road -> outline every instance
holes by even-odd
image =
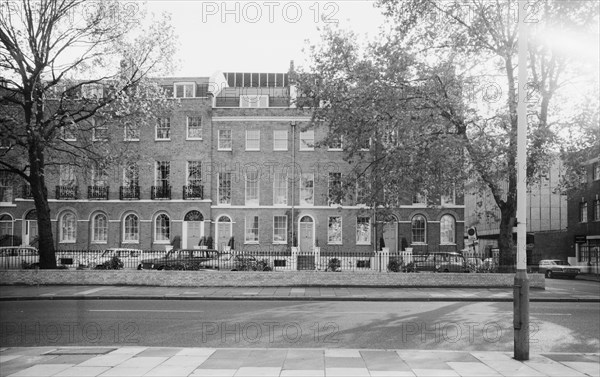
[[[244,301],[108,300],[5,301],[0,309],[0,345],[7,346],[143,345],[144,346],[313,348],[414,349],[513,351],[512,302],[347,302]],[[532,330],[530,348],[532,352],[600,352],[599,303],[571,303],[545,302],[530,304]]]

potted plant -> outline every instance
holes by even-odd
[[[208,240],[206,236],[202,236],[199,242],[199,245],[200,249],[208,249],[208,248],[207,244]]]

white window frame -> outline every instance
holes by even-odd
[[[91,243],[98,244],[107,244],[108,238],[108,229],[109,231],[108,222],[109,224],[108,217],[104,212],[98,212],[93,215],[91,223],[92,223],[91,230]],[[98,217],[103,215],[104,219],[104,225],[102,229],[104,232],[100,232],[101,229],[98,226]],[[96,237],[99,235],[104,237]]]
[[[9,203],[13,201],[14,196],[11,173],[4,171],[0,171],[0,190],[2,191],[2,195],[0,195],[0,202],[5,203]]]
[[[94,186],[104,187],[108,186],[108,175],[107,168],[98,166],[93,166],[92,169],[92,177],[91,181],[93,187]]]
[[[342,216],[328,216],[327,229],[327,244],[330,245],[342,245],[343,243],[343,221]],[[332,218],[338,218],[339,220],[340,227],[339,240],[332,240],[332,235],[335,235],[331,232],[330,223]]]
[[[427,226],[428,228],[427,220],[425,216],[421,214],[415,214],[411,219],[410,225],[411,227],[411,244],[420,245],[428,244],[427,243]],[[414,227],[413,223],[417,217],[418,217],[422,218],[424,223],[423,234],[423,241],[415,241],[415,236],[413,232]]]
[[[131,163],[129,164],[123,168],[123,177],[122,186],[127,187],[138,187],[139,185],[139,165],[136,163]],[[134,172],[135,175],[131,177],[128,177],[128,173],[129,171]]]
[[[305,131],[301,131],[299,136],[299,140],[300,144],[299,147],[299,151],[314,151],[315,138],[314,135],[314,130],[307,130]],[[313,146],[309,146],[309,144],[311,145]]]
[[[273,176],[273,205],[281,205],[286,206],[288,201],[288,182],[286,173],[282,172],[276,172]],[[281,202],[278,198],[284,198]]]
[[[328,205],[331,206],[338,206],[342,205],[343,198],[340,198],[340,202],[333,202],[331,198],[332,183],[331,174],[339,174],[340,176],[339,183],[341,187],[342,183],[342,176],[341,172],[329,172],[328,177],[328,188],[327,195]]]
[[[228,172],[219,172],[217,184],[217,205],[231,205],[232,201],[232,187],[231,185],[232,173]],[[221,187],[222,185],[221,183],[224,179],[227,174],[229,183],[228,192],[228,201],[226,202],[222,202],[223,192],[226,188]]]
[[[594,221],[600,221],[600,199],[595,199],[594,202]]]
[[[77,237],[77,218],[75,214],[71,211],[64,211],[59,218],[59,229],[60,239],[59,243],[64,244],[71,244],[76,243]],[[66,229],[65,216],[72,216],[71,222],[73,223],[72,228]]]
[[[158,244],[170,244],[170,238],[172,225],[172,221],[167,213],[162,212],[157,214],[154,218],[153,225],[153,243]],[[161,229],[159,233],[159,227],[158,220],[164,216],[168,222],[168,233],[165,238],[165,236]],[[160,233],[161,237],[162,235],[161,240],[157,237]],[[165,228],[162,225],[161,228]]]
[[[140,220],[139,216],[135,213],[129,212],[124,215],[122,225],[122,244],[139,244],[140,232]],[[131,226],[131,230],[135,230],[135,232],[128,232],[128,226],[127,219],[131,216],[135,217],[135,228]],[[134,236],[131,238],[128,236],[130,235]]]
[[[155,164],[155,169],[154,186],[161,187],[166,187],[170,186],[171,167],[170,162],[171,161],[156,161]],[[159,173],[161,170],[161,166],[165,166],[167,171],[167,175],[166,179],[162,177],[159,177]],[[166,180],[166,184],[164,183]]]
[[[371,217],[369,216],[359,216],[357,217],[356,218],[356,245],[370,245],[371,243],[371,234],[372,230]],[[359,240],[359,236],[361,233],[359,229],[359,225],[365,223],[361,221],[358,220],[360,219],[368,219],[368,232],[366,232],[367,236],[367,240]]]
[[[315,182],[313,173],[303,173],[301,177],[300,188],[300,196],[299,200],[300,202],[300,206],[314,206],[315,192]],[[311,192],[311,196],[312,200],[309,202],[305,200],[306,195],[303,195],[303,192],[307,192],[309,189]],[[308,189],[305,185],[305,182],[309,182],[308,181],[312,182],[312,187]],[[306,179],[306,177],[310,177],[310,180]]]
[[[245,150],[248,151],[260,151],[260,144],[261,140],[260,135],[260,130],[246,130],[246,146]]]
[[[444,214],[440,219],[440,245],[456,245],[456,222],[455,217],[449,214]],[[447,225],[451,225],[451,229],[446,229]],[[451,219],[451,223],[446,222],[446,219]]]
[[[95,141],[107,141],[108,139],[109,128],[107,123],[105,123],[100,126],[95,124],[94,123],[92,130],[92,140]],[[104,135],[101,134],[104,133]],[[104,132],[99,132],[102,131]]]
[[[201,140],[203,139],[202,135],[203,131],[202,122],[202,117],[200,116],[187,116],[186,119],[186,140]],[[200,132],[200,136],[195,136],[191,137],[190,134],[190,121],[192,120],[198,120],[199,124],[198,122]]]
[[[286,215],[282,215],[276,216],[278,215],[274,216],[273,217],[273,244],[287,244],[287,226],[288,220]],[[276,234],[276,230],[278,230],[283,233],[283,239],[281,240],[276,240],[275,238]],[[281,227],[277,227],[277,221],[276,221],[279,217],[279,220],[283,219],[283,228]]]
[[[245,217],[244,238],[244,243],[247,244],[257,244],[260,242],[259,235],[260,220],[258,215],[251,215]],[[254,224],[254,219],[256,219],[255,223],[256,221],[257,228],[249,228],[248,226],[248,222],[249,216],[251,220]],[[253,230],[256,229],[256,239],[249,239],[248,234],[254,234],[249,232]]]
[[[260,174],[260,170],[248,170],[245,174],[245,206],[258,206],[260,199],[260,180],[259,178]],[[252,176],[256,175],[256,177],[249,177],[250,173]]]
[[[130,122],[127,122],[124,127],[124,141],[140,141],[140,127],[139,125],[135,125]],[[127,132],[130,131],[132,132]]]
[[[592,180],[600,180],[600,162],[597,162],[592,165]]]
[[[230,129],[219,129],[218,132],[218,150],[221,151],[232,151],[232,146],[233,142],[232,137],[232,130]],[[224,133],[228,133],[230,138],[226,139],[222,138],[222,132]],[[222,140],[223,142],[224,140],[228,140],[229,142],[229,146],[227,147],[223,146]]]
[[[60,132],[61,138],[63,141],[77,141],[77,138],[75,134],[77,130],[77,126],[73,121],[72,123],[63,125],[61,128]]]
[[[286,130],[273,130],[273,151],[288,151],[288,131]],[[278,146],[278,141],[280,145]]]
[[[155,128],[155,141],[170,141],[171,139],[171,121],[170,117],[162,117],[157,120]],[[166,138],[164,137],[159,138],[159,128],[162,132],[162,130],[166,130],[168,136]]]
[[[579,222],[582,223],[587,223],[588,221],[588,205],[587,201],[583,202],[580,202],[579,205]]]
[[[14,236],[14,217],[8,213],[4,213],[0,214],[0,236],[6,235],[9,236]],[[4,230],[8,231],[5,233],[2,231]]]
[[[59,185],[62,186],[72,187],[77,186],[77,178],[75,172],[75,168],[71,165],[60,165],[59,178]]]
[[[194,82],[177,82],[173,84],[173,97],[175,98],[194,98],[196,95],[196,83]],[[179,86],[183,86],[183,95],[182,97],[178,97],[177,94],[177,87]],[[185,94],[187,92],[185,87],[191,85],[192,89],[192,91],[191,96]]]
[[[186,185],[189,186],[201,186],[202,184],[202,162],[199,160],[193,160],[191,161],[187,161],[186,166]],[[191,176],[194,171],[198,172],[199,177],[196,178],[191,180],[190,179]],[[196,165],[196,167],[193,171],[189,169],[194,165]]]

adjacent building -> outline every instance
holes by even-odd
[[[600,273],[599,265],[600,243],[600,168],[599,157],[590,160],[585,163],[585,180],[581,184],[578,189],[570,193],[568,202],[569,262],[573,265],[579,265],[585,272]]]

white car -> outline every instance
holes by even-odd
[[[37,248],[28,246],[9,246],[7,247],[0,247],[0,269],[21,269],[28,266],[35,268],[35,267],[39,267],[39,253]]]
[[[142,250],[125,248],[111,248],[105,250],[99,255],[91,256],[88,258],[83,258],[79,261],[79,265],[94,269],[103,264],[110,262],[111,259],[116,256],[123,264],[123,269],[141,269],[141,262],[144,257]]]

